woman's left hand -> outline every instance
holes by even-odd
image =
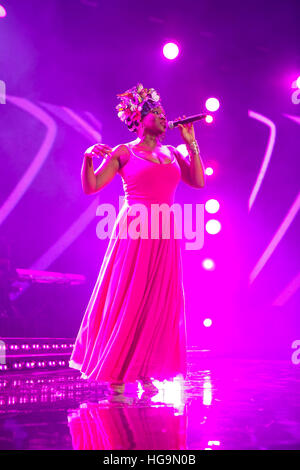
[[[179,124],[178,126],[179,130],[183,139],[185,143],[189,144],[195,140],[195,133],[193,123],[183,124],[185,125]],[[175,118],[175,122],[182,119],[185,119],[186,117],[187,116],[183,115],[183,118],[179,117],[176,120]]]

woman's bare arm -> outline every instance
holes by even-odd
[[[93,188],[95,188],[96,181],[94,171],[92,158],[87,157],[85,156],[83,160],[81,171],[81,181],[83,190],[85,194],[92,194],[93,192]]]

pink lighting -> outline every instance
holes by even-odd
[[[6,16],[6,12],[5,8],[1,5],[0,6],[0,18],[4,18]]]
[[[211,167],[207,167],[205,170],[205,174],[210,176],[211,175],[213,174],[213,169]]]
[[[214,219],[210,219],[206,224],[206,230],[209,234],[213,234],[213,235],[218,233],[221,229],[221,225],[219,221]]]
[[[212,324],[212,320],[208,318],[206,318],[203,322],[204,326],[206,327],[210,327]]]
[[[207,115],[209,116],[206,116],[205,120],[208,124],[209,123],[213,122],[213,117],[211,115]]]
[[[179,50],[178,46],[174,43],[167,43],[163,48],[163,53],[166,58],[170,60],[171,60],[175,59],[178,55],[179,54]]]
[[[205,208],[208,213],[215,213],[219,210],[220,206],[220,205],[218,201],[214,199],[209,199],[205,204]]]
[[[220,105],[219,100],[216,98],[208,98],[206,101],[205,105],[207,110],[213,112],[219,109]]]

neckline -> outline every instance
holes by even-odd
[[[175,160],[175,154],[172,159],[171,162],[165,163],[159,163],[152,160],[146,159],[135,154],[133,150],[131,145],[129,144],[130,151],[131,151],[134,156],[150,163],[153,163],[160,166],[166,166],[172,164]],[[172,156],[172,151],[171,154]]]

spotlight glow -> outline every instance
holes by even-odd
[[[214,270],[215,268],[215,264],[213,260],[208,258],[204,259],[202,263],[202,267],[207,270]]]
[[[215,213],[219,210],[220,206],[219,202],[218,201],[214,199],[209,199],[205,204],[205,208],[207,212],[211,213]]]
[[[213,122],[213,117],[211,115],[207,115],[205,118],[205,120],[208,124],[209,123]]]
[[[0,18],[4,18],[6,16],[6,12],[5,8],[1,5],[0,6]]]
[[[213,169],[211,167],[207,167],[205,170],[205,174],[208,175],[212,175],[213,173]]]
[[[299,76],[296,81],[296,84],[299,89],[300,89],[300,76]]]
[[[212,320],[208,318],[206,318],[203,322],[204,326],[206,327],[210,327],[212,324]]]
[[[176,147],[179,152],[185,157],[187,157],[189,155],[188,152],[187,148],[185,144],[181,144]]]
[[[178,55],[179,54],[179,50],[178,46],[174,43],[168,43],[164,45],[163,49],[163,53],[166,58],[170,60],[171,60],[175,59]]]
[[[213,98],[207,98],[205,105],[207,110],[213,112],[219,109],[220,105],[219,100],[216,98],[211,97]]]
[[[214,219],[212,219],[207,222],[205,227],[207,232],[210,234],[217,234],[221,229],[221,225],[219,221]]]

